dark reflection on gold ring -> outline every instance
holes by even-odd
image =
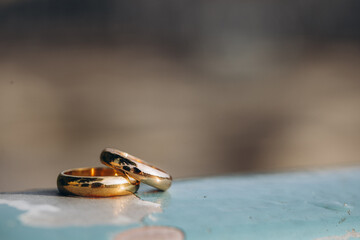
[[[75,195],[87,197],[109,197],[129,194],[134,193],[138,190],[140,182],[126,175],[122,172],[110,168],[104,167],[99,167],[97,168],[83,168],[71,169],[64,171],[60,173],[57,180],[57,184],[59,192],[65,195]]]
[[[105,148],[102,152],[100,156],[101,162],[108,166],[120,171],[124,172],[129,176],[151,186],[164,191],[168,189],[171,185],[172,181],[172,177],[166,172],[158,168],[153,166],[142,160],[125,152],[110,148]]]

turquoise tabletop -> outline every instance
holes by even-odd
[[[67,197],[59,195],[55,189],[0,194],[0,240],[38,239],[138,239],[134,236],[145,239],[323,239],[351,239],[360,238],[360,168],[273,174],[241,175],[224,176],[175,181],[167,192],[159,192],[147,187],[142,187],[136,195],[132,195],[112,198],[93,198]]]

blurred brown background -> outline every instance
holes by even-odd
[[[278,171],[353,165],[360,163],[360,26],[360,1],[174,1],[62,0],[9,0],[0,2],[0,191],[11,191],[34,188],[55,187],[57,173],[68,168],[100,165],[99,154],[104,147],[115,147],[144,159],[167,170],[176,178],[216,175],[240,172]]]

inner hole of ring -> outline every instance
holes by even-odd
[[[67,175],[82,176],[121,176],[125,175],[121,172],[110,168],[85,168],[81,169],[76,169],[65,172],[63,173]]]

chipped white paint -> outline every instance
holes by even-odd
[[[22,200],[12,200],[0,199],[0,204],[6,204],[12,207],[16,208],[20,210],[26,211],[25,213],[20,215],[19,218],[21,222],[27,225],[31,225],[33,220],[35,216],[38,218],[44,215],[51,215],[51,213],[56,213],[60,211],[60,209],[54,206],[46,204],[38,204],[38,205]]]
[[[351,232],[347,232],[345,235],[339,236],[331,236],[314,239],[317,240],[349,240],[351,238],[360,238],[360,233],[355,231],[354,228]]]
[[[161,204],[141,200],[134,195],[130,195],[111,198],[92,198],[68,197],[58,196],[55,192],[48,194],[38,194],[34,193],[14,194],[0,194],[0,204],[5,204],[23,211],[26,211],[19,216],[20,221],[25,225],[36,227],[54,227],[77,226],[87,226],[103,224],[122,225],[137,223],[141,221],[146,216],[152,213],[161,212]]]

